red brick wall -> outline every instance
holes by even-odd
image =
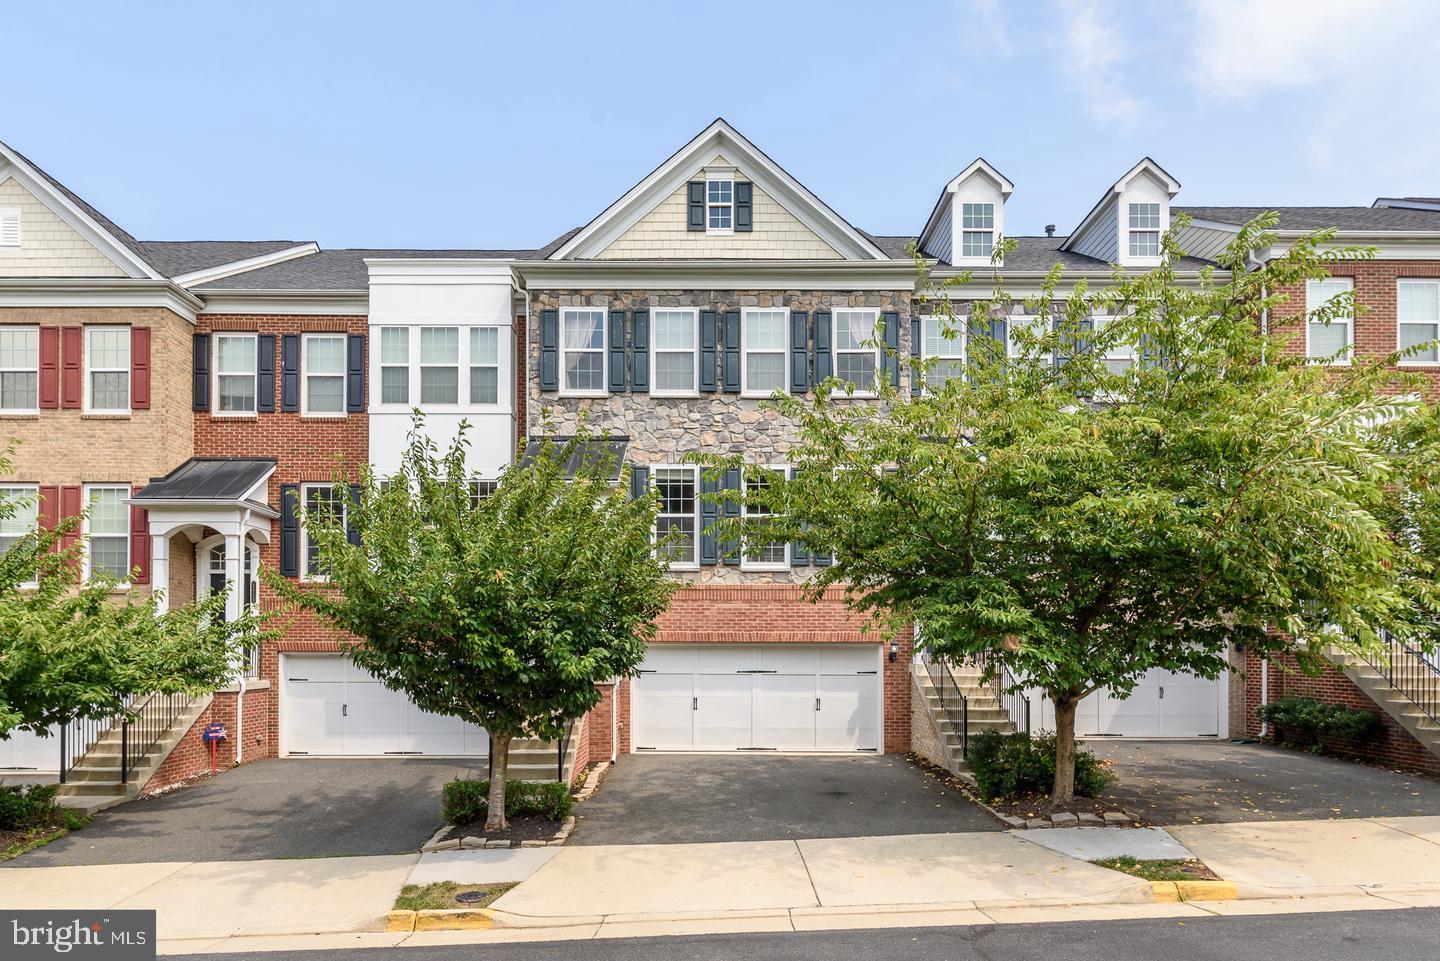
[[[1300,672],[1293,658],[1287,655],[1276,659],[1268,666],[1267,698],[1272,702],[1286,696],[1314,697],[1325,702],[1369,711],[1380,716],[1384,726],[1384,734],[1366,743],[1359,755],[1364,759],[1394,767],[1440,775],[1440,760],[1417,741],[1338,669],[1328,666],[1321,675],[1312,677]],[[1245,654],[1245,676],[1243,685],[1245,736],[1259,737],[1261,725],[1257,712],[1261,704],[1261,660],[1254,653]],[[1340,755],[1354,754],[1354,748],[1342,741],[1326,740],[1325,749]],[[1237,737],[1241,732],[1231,732]]]
[[[211,704],[201,715],[145,786],[141,794],[152,793],[194,775],[209,771],[211,764],[210,748],[202,740],[202,732],[207,724],[219,722],[225,725],[228,739],[216,746],[216,768],[222,772],[234,766],[237,741],[244,737],[243,764],[274,756],[277,731],[272,690],[248,690],[244,697],[244,724],[242,733],[236,722],[236,707],[239,695],[233,692],[216,693]]]

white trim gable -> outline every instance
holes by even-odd
[[[277,264],[319,252],[318,244],[314,242],[308,242],[276,251],[177,275],[172,279],[178,286],[191,287]]]
[[[549,260],[597,259],[620,236],[690,179],[702,173],[718,153],[846,260],[864,261],[889,259],[878,247],[722,119],[718,119],[648,175],[550,255]]]
[[[12,177],[27,191],[52,211],[126,275],[133,278],[156,280],[165,279],[125,244],[58,189],[21,156],[6,144],[0,141],[0,184]]]
[[[1169,204],[1179,192],[1181,184],[1150,158],[1145,156],[1110,187],[1060,247],[1064,251],[1073,251],[1112,263],[1147,265],[1158,263],[1158,258],[1147,257],[1131,258],[1128,252],[1128,202],[1132,200],[1144,201],[1159,200],[1161,205],[1159,230],[1162,234],[1169,224]]]

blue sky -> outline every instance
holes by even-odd
[[[1440,74],[1430,62],[1440,48],[1440,3],[1418,0],[1211,0],[1149,4],[1124,0],[956,0],[952,3],[653,3],[269,2],[238,3],[20,3],[5,12],[9,72],[32,82],[9,88],[0,111],[0,135],[141,239],[315,239],[325,246],[466,247],[539,245],[592,217],[718,115],[728,120],[853,223],[875,233],[917,233],[945,181],[981,154],[1017,184],[1006,215],[1009,233],[1040,233],[1047,222],[1071,230],[1104,189],[1144,154],[1154,157],[1184,184],[1179,202],[1195,204],[1368,204],[1376,195],[1440,194]]]

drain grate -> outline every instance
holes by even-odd
[[[482,901],[492,893],[487,890],[476,890],[458,893],[460,894],[455,895],[455,900],[460,903],[468,904]]]

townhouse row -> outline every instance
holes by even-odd
[[[991,263],[1015,186],[983,159],[946,182],[917,235],[879,237],[857,229],[722,119],[715,121],[587,223],[539,249],[459,250],[331,249],[296,241],[138,241],[19,153],[0,143],[0,430],[18,443],[0,494],[34,497],[35,508],[4,522],[0,546],[32,527],[83,512],[84,572],[110,571],[177,604],[230,584],[230,614],[276,603],[255,572],[264,564],[288,577],[311,578],[316,556],[299,517],[329,495],[331,474],[369,463],[382,475],[399,463],[415,407],[441,446],[468,420],[471,474],[479,497],[530,442],[573,433],[584,419],[661,495],[660,530],[681,532],[668,560],[683,583],[637,678],[604,686],[602,705],[574,727],[568,764],[648,750],[906,752],[920,712],[910,671],[912,637],[870,634],[835,594],[809,604],[800,589],[829,559],[780,543],[728,558],[705,530],[710,519],[688,452],[740,452],[749,464],[783,469],[796,438],[793,425],[761,402],[777,389],[805,396],[831,374],[855,383],[862,405],[879,377],[910,390],[909,371],[870,344],[878,324],[898,354],[940,358],[931,383],[961,373],[965,342],[946,339],[920,299],[912,243],[933,263],[936,280]],[[486,755],[484,731],[424,712],[349,665],[323,625],[295,616],[199,718],[227,724],[226,761],[301,755]],[[1440,334],[1440,201],[1403,197],[1364,207],[1280,208],[1280,245],[1312,228],[1338,227],[1337,243],[1375,243],[1379,258],[1337,266],[1333,279],[1290,292],[1296,349],[1328,362],[1428,341]],[[1179,183],[1148,157],[1120,176],[1071,233],[1019,237],[1000,268],[1013,292],[1033,292],[1056,263],[1065,266],[1065,283],[1105,283],[1114,264],[1141,271],[1159,263],[1161,236],[1182,209],[1193,219],[1182,235],[1181,281],[1192,282],[1259,207],[1178,207]],[[1255,733],[1258,669],[1252,669],[1216,681],[1158,673],[1124,701],[1097,694],[1082,707],[1081,734],[1215,738]],[[0,767],[55,768],[54,742],[23,735],[0,743]],[[1305,324],[1304,310],[1350,285],[1366,312],[1330,327]],[[201,755],[177,749],[153,780],[161,785],[192,772]],[[1440,385],[1434,350],[1413,361]]]

